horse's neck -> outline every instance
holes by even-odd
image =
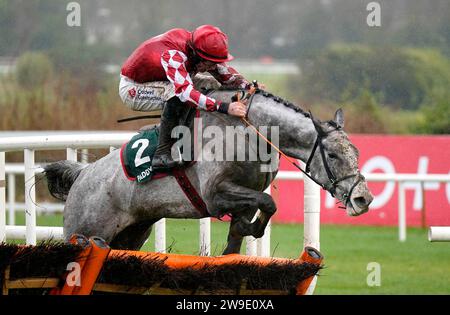
[[[256,94],[249,109],[248,116],[249,122],[257,128],[264,126],[268,127],[269,131],[273,127],[279,127],[279,147],[283,152],[289,156],[306,162],[314,144],[317,134],[311,119],[279,102],[277,102],[272,98],[260,94]],[[203,129],[210,125],[221,126],[233,126],[242,125],[242,122],[234,117],[217,113],[201,112],[201,116],[203,125]],[[229,91],[214,91],[210,96],[221,101],[230,102],[231,97],[237,92]]]
[[[248,114],[248,119],[255,127],[268,126],[279,126],[279,149],[289,156],[306,162],[312,149],[317,134],[311,119],[279,102],[277,102],[270,98],[260,95],[256,95],[253,101]]]

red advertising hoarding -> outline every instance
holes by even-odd
[[[350,135],[350,139],[360,151],[360,170],[364,173],[397,173],[420,174],[450,174],[450,136],[398,136],[376,135]],[[392,226],[398,225],[398,182],[369,182],[369,187],[375,198],[370,207],[369,212],[358,217],[349,217],[344,210],[337,207],[336,202],[326,191],[321,191],[321,222],[325,224],[387,225]],[[420,226],[423,220],[426,225],[450,225],[450,183],[443,183],[433,182],[424,184],[425,195],[422,196],[420,183],[406,182],[405,186],[406,194],[406,214],[408,226]],[[274,217],[274,222],[303,222],[303,182],[282,180],[275,183],[276,188],[272,190],[279,210]],[[280,170],[297,171],[282,158]],[[426,210],[422,218],[422,208]]]

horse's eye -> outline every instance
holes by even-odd
[[[333,153],[329,153],[328,156],[330,159],[337,159],[337,155]]]

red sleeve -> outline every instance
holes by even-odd
[[[240,88],[244,89],[249,88],[250,84],[240,73],[230,66],[225,63],[219,63],[214,70],[210,71],[210,74],[214,76],[214,78],[224,85],[228,87]]]
[[[167,78],[172,82],[175,88],[175,95],[183,102],[189,102],[204,110],[211,111],[217,110],[220,105],[215,99],[208,97],[195,89],[191,77],[186,69],[185,62],[187,61],[187,57],[183,52],[176,50],[168,50],[161,55],[161,63],[166,73]]]

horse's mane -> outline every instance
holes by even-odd
[[[256,94],[260,94],[275,101],[275,102],[280,103],[289,108],[294,110],[296,112],[303,114],[305,117],[310,118],[310,114],[298,106],[293,103],[286,100],[280,97],[276,96],[271,93],[264,90],[258,89],[257,89],[255,93]],[[221,87],[217,89],[210,89],[205,91],[205,95],[213,92],[228,91],[243,91],[245,92],[247,90],[233,88],[225,87]]]

